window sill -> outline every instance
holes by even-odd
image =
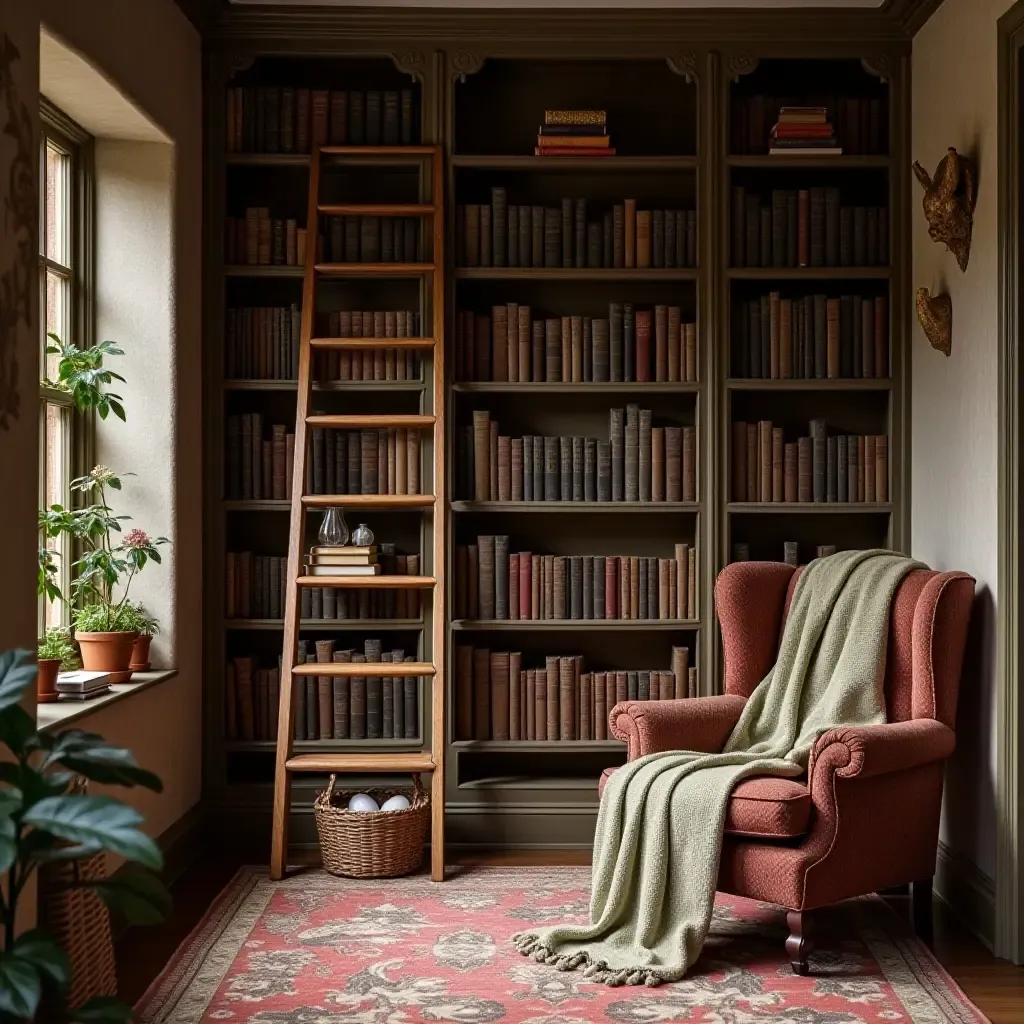
[[[114,684],[108,693],[88,701],[78,702],[73,701],[48,703],[37,705],[37,727],[40,732],[49,732],[68,725],[118,701],[128,698],[144,690],[169,680],[179,674],[176,669],[133,673],[132,681],[122,684]]]

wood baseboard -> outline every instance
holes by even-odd
[[[935,894],[945,902],[960,921],[970,931],[989,949],[993,948],[995,932],[995,881],[972,862],[940,841],[938,848],[935,882]]]

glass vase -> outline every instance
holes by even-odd
[[[350,538],[350,532],[345,521],[343,510],[339,507],[328,507],[325,512],[318,536],[320,545],[327,547],[337,547],[346,545]]]

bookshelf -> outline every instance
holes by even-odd
[[[302,28],[279,38],[236,36],[213,42],[211,81],[219,88],[241,84],[319,82],[333,88],[412,88],[422,142],[441,142],[445,155],[447,240],[444,430],[448,494],[428,505],[367,495],[366,515],[375,532],[412,551],[424,549],[424,519],[444,524],[445,558],[421,574],[448,583],[447,612],[442,633],[429,614],[335,624],[303,616],[302,635],[353,644],[371,635],[430,664],[435,635],[445,648],[448,717],[445,723],[447,837],[453,846],[586,846],[591,842],[600,771],[625,759],[624,746],[608,739],[475,739],[460,732],[456,672],[459,647],[521,654],[523,668],[546,669],[548,657],[584,656],[585,671],[669,671],[673,648],[686,648],[703,694],[719,690],[722,665],[712,594],[715,576],[743,544],[752,556],[782,560],[785,542],[796,542],[803,562],[821,545],[906,547],[908,541],[907,382],[905,355],[909,333],[909,119],[906,44],[853,29],[826,43],[768,32],[747,40],[726,15],[709,16],[684,54],[663,41],[672,34],[616,28],[613,39],[597,21],[568,46],[554,14],[537,12],[538,24],[554,18],[545,42],[525,32],[490,38],[472,14],[457,45],[444,33],[395,45],[385,16],[369,15],[360,39],[331,38],[332,57]],[[283,555],[287,539],[287,500],[221,495],[225,414],[261,411],[265,425],[294,422],[295,378],[225,372],[224,316],[231,303],[287,308],[298,299],[301,267],[227,265],[219,227],[209,238],[207,475],[209,564],[206,740],[207,778],[224,836],[266,843],[270,822],[272,748],[265,740],[224,739],[222,674],[226,658],[245,651],[269,658],[280,644],[280,622],[261,615],[224,614],[224,555],[231,550]],[[508,438],[580,436],[608,442],[610,409],[650,409],[652,427],[693,429],[694,500],[572,500],[559,489],[543,501],[524,500],[521,492],[466,493],[459,431],[485,410]],[[456,552],[484,536],[509,536],[509,550],[578,559],[595,555],[671,560],[677,543],[696,548],[693,612],[646,619],[508,619],[458,613]],[[489,318],[495,306],[529,306],[531,321],[570,317],[608,319],[613,301],[645,310],[674,305],[695,329],[696,379],[636,381],[533,377],[518,379],[481,379],[459,364],[460,312]],[[489,204],[497,187],[510,205],[548,208],[582,197],[595,221],[631,197],[641,210],[694,210],[694,260],[673,266],[535,265],[466,265],[458,206]],[[738,357],[741,314],[772,292],[793,305],[806,297],[884,299],[886,365],[878,376],[754,377]],[[885,501],[765,501],[732,494],[733,423],[770,421],[792,445],[820,418],[835,436],[887,436],[888,476]],[[738,186],[771,206],[773,191],[839,189],[840,206],[885,208],[887,260],[845,265],[739,265],[732,259],[734,192]],[[210,103],[208,196],[212,222],[275,195],[273,216],[289,216],[304,197],[310,159],[302,153],[223,153],[223,114]],[[765,124],[778,104],[843,106],[841,137],[854,117],[864,144],[837,156],[772,155],[752,142],[751,105]],[[340,415],[431,416],[432,379],[426,371],[416,380],[318,382],[318,411]],[[420,261],[359,264],[323,259],[317,270],[335,275],[355,308],[409,310],[418,300]],[[545,108],[605,108],[616,157],[534,156],[536,130]],[[401,190],[401,156],[375,196],[354,187],[326,202],[422,204]],[[309,805],[320,781],[306,776],[293,789],[292,837],[299,846],[315,844]],[[435,339],[394,339],[424,359]],[[418,755],[406,740],[371,752]],[[317,756],[317,748],[300,739],[295,756]],[[358,338],[329,344],[356,353]],[[421,737],[428,744],[435,723],[424,722]],[[311,501],[308,524],[320,515]]]

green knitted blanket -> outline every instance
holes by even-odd
[[[643,756],[615,772],[605,788],[596,828],[589,925],[558,925],[512,937],[522,954],[567,971],[582,967],[587,976],[610,985],[679,981],[700,953],[712,915],[726,810],[731,791],[743,778],[754,775],[799,776],[805,772],[811,747],[823,732],[842,725],[872,725],[886,722],[883,686],[890,601],[901,579],[919,564],[889,551],[850,551],[814,561],[806,568],[796,586],[775,666],[754,691],[721,753],[665,752]]]

